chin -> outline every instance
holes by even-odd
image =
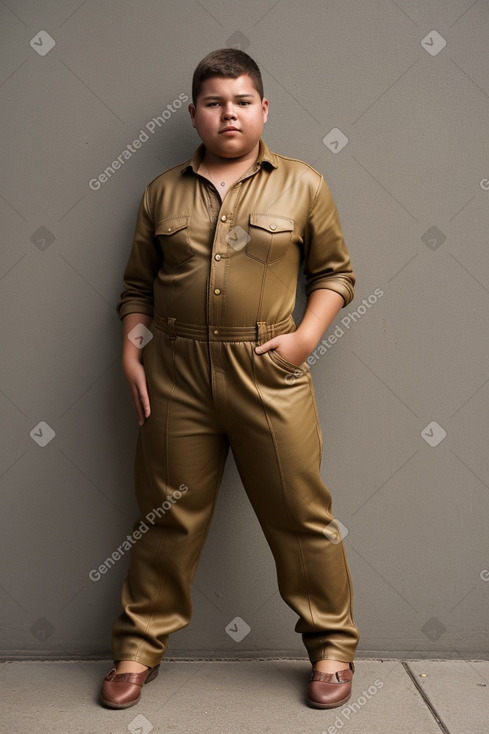
[[[247,152],[248,148],[241,145],[237,146],[217,146],[213,148],[210,148],[214,153],[224,158],[229,157],[235,157],[243,155]]]
[[[220,153],[219,154],[220,156],[224,158],[235,158],[240,157],[246,154],[247,150],[227,150]]]

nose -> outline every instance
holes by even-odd
[[[228,103],[224,105],[223,110],[223,114],[222,112],[223,119],[227,120],[232,119],[236,119],[237,116],[233,105],[232,102],[228,102]]]

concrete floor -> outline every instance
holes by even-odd
[[[146,734],[150,732],[176,734],[269,734],[415,734],[487,734],[489,730],[489,661],[395,660],[357,659],[351,699],[345,706],[328,711],[312,710],[303,703],[309,671],[308,661],[278,659],[261,661],[195,661],[163,660],[158,677],[145,687],[139,704],[129,709],[118,711],[105,709],[98,705],[98,692],[101,681],[111,665],[111,661],[15,662],[0,663],[1,706],[0,718],[1,732],[31,734]]]

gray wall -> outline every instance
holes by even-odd
[[[273,150],[304,159],[323,173],[337,202],[358,280],[356,300],[340,314],[328,333],[334,337],[312,368],[324,434],[323,476],[332,493],[334,512],[348,530],[345,541],[355,587],[355,617],[362,637],[358,655],[449,657],[487,657],[487,601],[489,592],[487,435],[489,306],[489,167],[487,140],[489,112],[489,3],[484,0],[275,1],[257,2],[123,0],[0,2],[0,72],[2,181],[0,207],[3,229],[0,270],[2,439],[0,449],[1,648],[5,657],[110,657],[110,627],[119,610],[120,585],[127,566],[127,555],[96,582],[88,577],[125,539],[136,515],[131,474],[137,426],[120,366],[120,324],[115,310],[143,187],[162,170],[188,157],[198,143],[185,107],[172,102],[189,93],[194,65],[211,49],[238,44],[260,63],[271,111],[263,137]],[[227,465],[216,515],[194,585],[194,619],[189,627],[173,636],[169,654],[229,656],[304,655],[293,614],[278,596],[271,557],[231,459]],[[143,130],[149,137],[99,189],[91,183]],[[238,616],[252,629],[239,643],[224,629]],[[166,109],[164,124],[145,127]],[[301,283],[296,316],[305,306]]]

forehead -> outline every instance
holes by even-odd
[[[199,97],[209,96],[230,97],[246,94],[253,96],[259,96],[257,91],[254,86],[251,78],[248,74],[244,74],[236,78],[224,77],[211,77],[204,81],[201,86]]]

